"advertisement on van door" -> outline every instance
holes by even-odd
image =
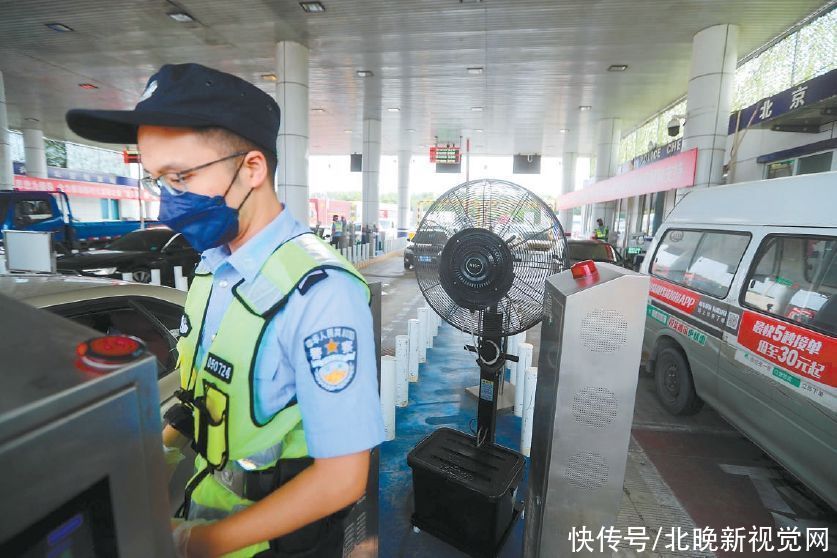
[[[749,367],[771,377],[807,397],[824,405],[832,411],[837,410],[837,373],[834,368],[837,357],[837,342],[829,336],[750,311],[745,311],[742,316],[737,340],[740,345],[750,351],[737,350],[736,360]]]

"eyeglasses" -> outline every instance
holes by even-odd
[[[182,171],[165,173],[155,178],[147,176],[140,179],[140,184],[149,191],[159,196],[164,189],[170,194],[177,196],[184,194],[188,191],[188,186],[186,180],[188,176],[198,171],[220,162],[226,161],[247,154],[249,151],[240,151],[228,156]]]

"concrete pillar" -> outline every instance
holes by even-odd
[[[398,156],[398,206],[397,221],[398,237],[406,237],[408,233],[410,201],[409,180],[411,156],[411,152],[407,150],[401,150]]]
[[[365,118],[363,124],[362,190],[363,223],[369,226],[377,225],[379,216],[379,178],[381,147],[381,121],[379,115],[377,118],[371,117]]]
[[[7,109],[3,76],[2,72],[0,72],[0,190],[9,190],[13,189],[13,165],[10,135],[8,129],[8,124]]]
[[[284,41],[277,43],[276,52],[278,82],[277,87],[277,101],[281,110],[281,124],[277,140],[278,162],[276,189],[279,198],[296,219],[304,224],[308,224],[308,199],[309,195],[308,178],[309,106],[309,80],[308,76],[309,56],[308,48],[296,42]]]
[[[728,121],[734,85],[737,55],[738,29],[736,25],[722,24],[707,28],[697,33],[694,37],[687,97],[687,110],[682,151],[698,148],[695,188],[721,184],[728,131]],[[683,192],[682,188],[678,193],[678,200]]]
[[[595,182],[603,181],[615,175],[618,164],[618,150],[621,137],[621,129],[619,120],[615,118],[607,118],[599,121],[596,154]],[[612,201],[593,204],[590,216],[590,230],[595,229],[597,219],[602,218],[605,224],[612,233],[615,227],[615,217],[617,201]]]
[[[42,178],[48,178],[47,165],[43,132],[36,129],[22,129],[24,145],[26,174],[31,177]]]
[[[573,192],[575,188],[576,178],[577,154],[572,152],[564,152],[562,156],[562,170],[561,195]],[[560,209],[558,217],[566,234],[573,232],[573,207],[566,209]],[[574,233],[576,236],[581,231]]]

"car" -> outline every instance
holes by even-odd
[[[414,268],[417,262],[426,263],[432,263],[438,260],[441,251],[448,239],[447,231],[439,229],[425,229],[419,231],[408,241],[403,254],[404,269],[409,270]]]
[[[177,367],[178,357],[176,347],[186,296],[182,291],[168,287],[105,279],[55,274],[22,274],[6,275],[0,274],[0,293],[71,320],[105,334],[128,334],[142,339],[157,361],[161,418],[172,405],[178,402],[174,392],[181,386]],[[169,498],[172,514],[183,500],[184,488],[194,469],[194,454],[188,447],[184,452],[185,458],[172,474],[169,486]]]
[[[176,345],[187,293],[167,287],[114,280],[56,274],[9,274],[0,276],[0,294],[10,297],[69,319],[105,334],[124,334],[136,336],[144,341],[149,351],[157,358],[160,397],[163,406],[167,407],[174,402],[174,392],[179,386],[179,377],[175,372],[177,361]]]
[[[191,278],[200,256],[189,244],[181,234],[164,227],[154,227],[131,232],[107,245],[104,249],[61,254],[56,258],[56,266],[60,272],[102,277],[121,278],[123,273],[130,273],[133,280],[142,283],[151,283],[151,270],[159,268],[161,275],[161,284],[175,287],[174,266],[181,266],[184,277]]]
[[[597,262],[604,262],[616,265],[622,265],[623,259],[621,255],[615,247],[605,241],[588,239],[567,239],[569,257],[571,265],[581,261],[590,260]]]

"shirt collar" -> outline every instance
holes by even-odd
[[[231,253],[228,246],[224,245],[204,251],[201,256],[202,260],[214,275],[224,264],[228,264],[237,271],[245,281],[252,281],[258,273],[265,262],[277,247],[293,237],[308,231],[303,225],[294,219],[290,212],[283,207],[283,211],[235,252]]]

